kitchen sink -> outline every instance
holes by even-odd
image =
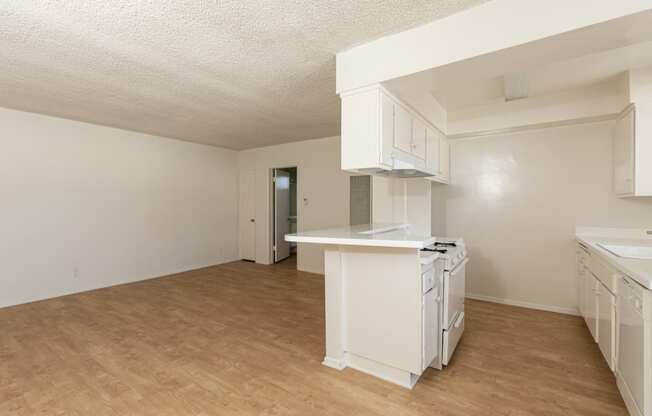
[[[638,259],[643,259],[652,260],[652,245],[648,246],[636,245],[614,244],[610,244],[598,243],[598,246],[619,257],[625,258]]]

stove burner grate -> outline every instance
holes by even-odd
[[[448,250],[447,249],[437,248],[423,248],[422,251],[435,252],[443,254],[447,253]]]
[[[436,242],[435,241],[434,246],[447,247],[457,247],[457,244],[454,242]]]

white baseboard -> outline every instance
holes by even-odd
[[[174,275],[198,270],[236,261],[239,259],[226,258],[217,263],[208,263],[191,265],[149,275],[119,279],[109,282],[100,282],[82,288],[76,287],[67,287],[59,288],[43,295],[17,298],[4,302],[0,300],[0,309],[10,307],[22,305],[61,297],[84,293],[107,288],[162,278]]]
[[[629,412],[631,416],[642,416],[642,413],[638,407],[632,394],[630,390],[626,384],[623,380],[622,377],[618,371],[616,371],[616,376],[617,386],[619,390]]]
[[[339,370],[343,370],[346,366],[342,361],[342,360],[335,359],[331,357],[326,356],[322,362],[323,365],[332,368]]]
[[[568,308],[527,302],[515,300],[500,298],[477,294],[470,294],[466,293],[466,298],[489,302],[508,305],[521,307],[538,310],[546,311],[570,315],[579,316],[579,311],[574,308]]]

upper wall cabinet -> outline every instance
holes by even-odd
[[[402,162],[419,170],[432,174],[428,179],[447,183],[449,175],[448,167],[449,163],[448,154],[448,146],[445,136],[418,114],[379,85],[371,87],[342,94],[342,169],[358,173],[375,174],[386,174]]]
[[[645,120],[641,115],[646,113],[641,111],[641,106],[632,104],[625,109],[618,117],[613,132],[613,167],[614,191],[619,197],[652,196],[652,128],[651,121]],[[645,103],[642,107],[650,106],[648,114],[652,115],[652,105]]]
[[[430,180],[443,183],[449,183],[450,175],[450,149],[449,142],[445,135],[438,130],[431,129],[427,128],[426,134],[427,168],[434,176],[426,178]]]
[[[613,141],[614,186],[615,193],[620,196],[629,196],[633,195],[635,191],[634,182],[635,171],[634,146],[635,128],[634,130],[635,110],[633,106],[622,113],[617,120],[614,128]]]

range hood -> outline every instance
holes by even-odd
[[[411,163],[393,158],[393,165],[392,169],[373,168],[369,169],[359,169],[359,172],[366,173],[372,175],[399,178],[421,178],[434,176],[433,174],[425,171]]]

